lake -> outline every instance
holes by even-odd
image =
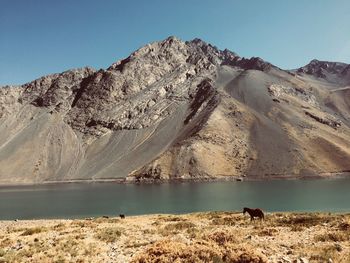
[[[259,207],[268,212],[279,211],[313,211],[350,212],[350,178],[341,179],[305,180],[284,180],[229,182],[177,183],[149,184],[86,183],[52,184],[28,186],[7,186],[0,187],[0,220],[9,219],[69,218],[81,218],[105,215],[114,216],[120,213],[131,215],[158,213],[184,213],[202,211],[209,211],[234,210],[241,211],[243,207]]]

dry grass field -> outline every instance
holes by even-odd
[[[302,213],[275,213],[267,214],[264,222],[256,221],[250,222],[249,216],[233,212],[208,212],[182,215],[151,215],[126,217],[125,219],[113,218],[93,218],[74,220],[46,220],[16,221],[0,221],[0,262],[54,262],[58,263],[69,262],[132,262],[136,263],[157,262],[212,262],[216,263],[241,262],[341,262],[350,263],[350,214]]]

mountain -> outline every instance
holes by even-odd
[[[298,73],[303,73],[315,76],[315,77],[324,79],[324,80],[340,85],[338,84],[350,85],[350,65],[348,64],[337,62],[319,61],[315,59],[305,66],[298,69],[297,70]]]
[[[151,43],[134,52],[128,57],[113,64],[105,70],[86,68],[70,70],[57,74],[48,75],[21,86],[5,86],[0,88],[0,183],[7,184],[52,182],[61,181],[122,179],[129,181],[136,181],[160,179],[181,179],[234,178],[244,176],[248,178],[261,178],[322,175],[329,176],[338,173],[350,173],[350,107],[349,64],[314,61],[302,68],[290,71],[283,70],[259,58],[242,58],[227,49],[221,50],[199,39],[184,42],[174,37],[169,37],[163,41]]]

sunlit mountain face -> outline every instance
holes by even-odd
[[[126,58],[118,61],[105,70],[86,68],[75,69],[43,77],[21,86],[4,86],[0,90],[0,183],[27,183],[80,180],[103,180],[116,179],[132,181],[180,179],[236,178],[244,176],[248,178],[282,178],[316,176],[330,177],[337,174],[350,173],[350,73],[350,64],[312,60],[308,65],[292,71],[283,70],[257,57],[243,58],[227,49],[221,50],[199,39],[184,42],[175,37],[169,37],[163,41],[151,43],[139,49]]]

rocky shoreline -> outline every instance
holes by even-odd
[[[118,217],[112,218],[106,217],[71,220],[32,220],[0,221],[0,262],[137,262],[293,262],[350,262],[350,213],[265,213],[265,220],[261,222],[257,220],[251,222],[248,215],[244,215],[240,212],[207,212],[181,215],[169,215],[165,214],[134,216],[126,216],[125,220]]]
[[[267,177],[258,177],[236,176],[205,177],[185,178],[178,177],[174,178],[166,179],[142,178],[144,179],[130,178],[131,177],[125,178],[97,179],[93,179],[89,180],[83,179],[79,180],[79,179],[60,181],[50,181],[34,183],[15,183],[17,184],[0,183],[0,187],[10,187],[23,186],[44,185],[59,184],[84,183],[105,183],[128,184],[157,184],[172,183],[211,182],[220,182],[243,181],[261,181],[284,180],[313,180],[322,179],[326,180],[331,179],[339,179],[350,178],[350,171],[346,171],[342,172],[333,172],[321,173],[318,175],[270,175]]]

